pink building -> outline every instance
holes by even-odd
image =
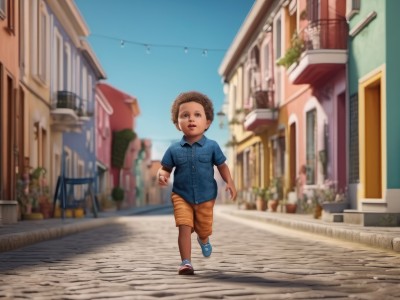
[[[111,144],[109,148],[109,157],[113,162],[112,151],[113,136],[117,132],[124,130],[130,130],[134,131],[135,125],[135,119],[140,113],[139,106],[136,97],[129,95],[106,83],[101,83],[97,86],[99,91],[109,103],[113,111],[113,113],[109,115],[109,120],[111,140]],[[121,169],[112,165],[110,162],[110,171],[112,187],[116,187],[119,186],[125,190],[125,198],[122,207],[131,207],[136,205],[136,190],[135,159],[140,148],[140,142],[136,136],[130,143],[125,153],[125,158]],[[107,154],[103,153],[103,158],[107,159]]]

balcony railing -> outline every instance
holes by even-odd
[[[93,115],[93,110],[76,94],[72,92],[68,91],[58,91],[56,99],[53,103],[51,112],[53,121],[53,127],[62,130],[73,127],[79,127],[83,125],[82,121],[86,121],[90,119]]]
[[[274,108],[273,94],[273,90],[257,90],[252,94],[253,100],[253,108],[251,108],[249,113],[246,116],[244,122],[244,128],[249,131],[252,131],[256,133],[260,132],[264,130],[270,126],[275,123],[276,117],[277,116],[275,106]]]
[[[67,91],[58,91],[57,94],[57,98],[53,106],[54,109],[64,109],[62,108],[70,109],[76,112],[77,114],[80,104],[80,99],[75,93]]]
[[[303,51],[295,68],[288,68],[289,78],[293,84],[309,84],[316,85],[321,82],[332,73],[336,72],[345,67],[348,55],[347,53],[348,25],[345,19],[329,19],[325,20],[320,20],[310,23],[299,35],[304,42]]]
[[[323,20],[319,20],[312,22],[305,28],[301,34],[304,41],[304,46],[305,50],[335,49],[347,49],[348,31],[348,27],[347,23],[345,19],[327,19]]]

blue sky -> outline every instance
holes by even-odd
[[[139,138],[147,138],[153,140],[153,159],[160,159],[170,142],[181,138],[181,134],[171,122],[170,109],[173,100],[179,93],[189,90],[198,90],[208,95],[214,102],[215,114],[220,110],[224,100],[222,80],[218,73],[218,69],[226,52],[251,8],[255,0],[116,0],[111,2],[107,0],[75,0],[91,32],[89,41],[107,75],[107,82],[119,89],[138,98],[141,114],[137,120],[136,128]],[[218,120],[215,116],[214,121],[206,136],[217,141],[222,148],[228,140],[228,131],[219,127]],[[224,51],[215,51],[211,49],[221,49]],[[185,54],[184,47],[189,48]]]

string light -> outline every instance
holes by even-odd
[[[207,57],[208,56],[208,52],[226,52],[227,50],[228,49],[214,48],[205,48],[182,45],[172,44],[159,44],[153,43],[155,44],[146,43],[124,39],[119,38],[117,37],[109,36],[98,34],[91,34],[91,37],[97,38],[101,38],[111,40],[117,41],[121,44],[120,45],[123,49],[126,44],[130,44],[138,46],[141,46],[145,48],[146,54],[150,54],[151,50],[151,48],[178,48],[182,49],[183,48],[185,54],[187,54],[190,50],[194,50],[201,51],[203,57]]]

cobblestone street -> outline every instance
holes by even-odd
[[[41,243],[10,252],[0,253],[0,299],[215,299],[400,299],[400,256],[397,254],[337,241],[325,242],[323,238],[294,232],[290,233],[276,229],[268,224],[250,225],[248,221],[244,222],[217,214],[215,218],[214,233],[211,239],[214,249],[211,259],[204,259],[193,234],[193,253],[192,260],[195,271],[195,276],[177,276],[177,268],[180,261],[177,246],[177,231],[172,214],[124,217],[120,223]]]

